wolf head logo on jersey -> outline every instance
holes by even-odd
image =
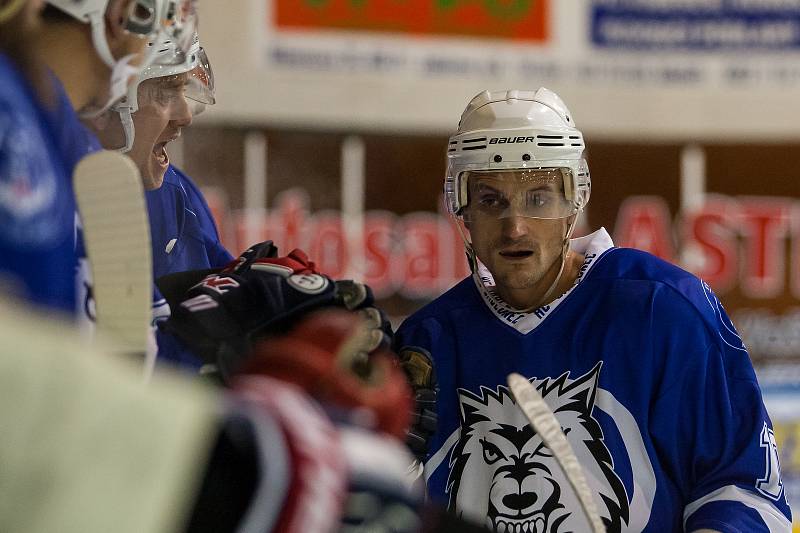
[[[496,391],[482,387],[480,396],[459,388],[461,411],[461,433],[450,459],[450,474],[448,480],[449,505],[452,510],[473,517],[486,517],[487,526],[498,531],[526,531],[537,533],[581,530],[586,523],[573,492],[556,461],[515,403],[507,388],[500,386]],[[619,530],[629,517],[629,505],[624,486],[613,470],[612,459],[602,439],[602,429],[592,416],[601,362],[590,371],[576,380],[569,380],[569,371],[554,379],[531,380],[556,415],[585,471],[591,487],[598,492],[601,516],[609,530]],[[461,479],[487,479],[483,489],[461,483]]]

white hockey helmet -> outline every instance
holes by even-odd
[[[100,57],[108,66],[113,67],[116,61],[111,52],[105,34],[105,14],[111,0],[46,0],[48,3],[83,23],[91,25],[93,42],[95,49]],[[155,37],[159,29],[165,24],[168,0],[135,0],[130,6],[126,22],[126,30],[143,37]]]
[[[125,22],[125,30],[150,41],[159,41],[170,40],[177,43],[185,55],[188,51],[197,26],[196,0],[135,0],[130,5]],[[106,33],[105,14],[111,0],[46,0],[46,2],[92,28],[92,42],[97,53],[106,64],[113,69],[117,68],[120,62],[129,58],[115,59],[108,44]],[[140,71],[149,65],[155,57],[149,52],[137,66]],[[116,94],[115,90],[112,87],[112,94]]]
[[[128,152],[132,149],[135,137],[135,127],[131,116],[139,109],[138,92],[139,85],[146,80],[189,73],[184,96],[201,106],[215,104],[215,89],[213,72],[205,51],[200,44],[199,37],[195,32],[188,54],[183,54],[180,47],[173,41],[152,42],[147,45],[154,50],[155,58],[154,62],[142,71],[137,80],[128,90],[125,98],[113,106],[112,110],[119,115],[125,138],[125,145],[118,150],[124,153]],[[175,62],[180,58],[184,60],[180,63]]]
[[[446,208],[455,217],[462,218],[469,199],[466,175],[470,172],[529,169],[561,170],[565,199],[572,205],[572,215],[583,209],[589,200],[591,185],[588,166],[583,156],[585,146],[582,133],[576,128],[570,112],[558,95],[543,86],[534,92],[521,90],[484,91],[473,98],[461,116],[457,132],[448,140],[447,168],[444,186]]]
[[[180,46],[184,54],[188,51],[197,23],[195,4],[196,0],[135,0],[130,4],[125,21],[125,29],[132,34],[138,35],[149,41],[158,41],[171,40]],[[133,56],[116,59],[111,52],[106,35],[105,14],[111,0],[45,0],[50,4],[81,22],[90,25],[94,47],[99,57],[112,69],[110,92],[106,105],[86,116],[97,116],[126,93],[130,78],[134,77],[152,62],[155,56],[150,49],[136,65],[130,65]]]

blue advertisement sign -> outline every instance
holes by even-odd
[[[605,48],[654,51],[658,50],[737,51],[748,50],[759,51],[792,50],[800,49],[800,2],[783,0],[591,0],[591,39],[595,46]]]

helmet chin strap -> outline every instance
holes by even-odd
[[[542,298],[542,305],[547,304],[551,295],[558,285],[561,279],[566,264],[566,260],[569,253],[570,238],[576,226],[578,214],[576,214],[573,220],[568,226],[562,248],[562,252],[560,255],[560,267],[557,275],[552,283]],[[531,308],[525,311],[533,310]]]
[[[122,125],[125,137],[125,144],[122,148],[118,148],[117,151],[121,153],[128,153],[132,149],[135,136],[135,127],[132,118],[131,108],[125,107],[115,110],[118,114]]]
[[[455,224],[464,244],[467,257],[471,272],[475,273],[477,269],[477,257],[471,244],[471,243],[465,234],[461,224],[460,225],[456,220]]]

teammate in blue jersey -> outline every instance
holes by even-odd
[[[605,229],[571,241],[575,220],[590,198],[590,180],[582,136],[565,104],[550,90],[483,92],[470,102],[448,147],[448,169],[445,182],[446,206],[460,228],[473,269],[469,277],[403,322],[396,337],[402,360],[432,358],[438,385],[438,429],[430,435],[423,469],[431,498],[498,531],[562,532],[591,530],[563,473],[508,392],[506,377],[514,371],[528,377],[548,403],[580,462],[608,531],[790,531],[791,515],[782,484],[775,438],[746,349],[714,292],[698,278],[645,252],[614,247]]]
[[[84,108],[105,101],[119,83],[110,82],[112,70],[132,60],[142,60],[145,41],[141,34],[156,33],[160,21],[132,26],[132,0],[97,0],[82,3],[51,1],[39,18],[43,2],[23,1],[4,2],[2,8],[3,20],[0,90],[0,231],[0,274],[21,297],[44,307],[70,313],[76,310],[75,206],[71,183],[72,171],[78,159],[86,154],[92,139],[79,123],[73,107]],[[55,8],[62,5],[69,13]]]
[[[215,223],[204,197],[192,180],[171,164],[164,176],[162,187],[145,193],[150,221],[154,279],[171,273],[220,267],[231,261],[233,257],[221,244]],[[200,369],[201,361],[176,339],[157,329],[156,334],[159,358],[190,369]],[[154,288],[153,312],[154,324],[170,316],[169,306],[158,290]]]
[[[38,11],[32,2],[16,1],[0,5],[0,277],[4,291],[11,290],[23,299],[42,307],[68,313],[74,312],[75,306],[73,235],[72,225],[74,210],[68,171],[58,147],[58,141],[49,108],[57,106],[53,84],[42,65],[30,51],[38,31]]]
[[[231,261],[232,257],[222,245],[207,203],[193,181],[170,163],[167,147],[205,106],[214,103],[214,80],[209,61],[195,34],[189,53],[183,58],[173,43],[154,44],[156,56],[153,64],[145,69],[124,99],[98,120],[91,123],[105,147],[127,153],[136,164],[142,176],[150,222],[154,280],[171,273],[220,267]],[[159,359],[198,370],[202,362],[187,350],[178,340],[160,331],[155,331]],[[154,286],[153,307],[154,325],[170,315],[169,305]],[[117,123],[117,127],[99,127],[110,122]]]
[[[145,193],[151,225],[151,231],[154,265],[154,280],[170,273],[223,266],[233,259],[229,252],[222,246],[217,228],[205,199],[196,184],[180,170],[170,165],[164,176],[163,185],[159,188]]]
[[[64,176],[55,201],[61,207],[52,210],[52,214],[36,218],[42,222],[30,226],[34,228],[53,216],[59,216],[59,231],[68,236],[68,243],[62,239],[52,251],[37,255],[38,260],[11,252],[3,257],[16,257],[25,261],[22,275],[36,281],[27,285],[38,287],[52,298],[58,299],[55,307],[73,312],[77,309],[80,323],[88,325],[93,316],[90,271],[83,246],[81,227],[72,192],[72,173],[79,160],[89,153],[100,149],[99,140],[80,123],[78,116],[93,116],[122,96],[139,71],[153,59],[153,55],[146,47],[148,40],[172,38],[188,51],[189,39],[194,32],[193,0],[48,0],[44,2],[29,2],[43,8],[37,27],[36,38],[28,41],[28,60],[36,62],[50,70],[42,75],[49,82],[41,112],[48,125],[49,139],[59,154]],[[39,160],[35,150],[27,150],[28,160]],[[59,269],[59,276],[42,270]],[[60,287],[53,289],[53,283],[62,283]],[[26,239],[24,232],[15,232]]]

